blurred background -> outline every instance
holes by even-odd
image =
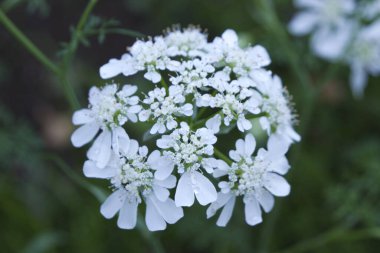
[[[287,24],[295,12],[292,1],[242,0],[136,0],[98,1],[78,36],[77,25],[88,1],[0,0],[0,8],[36,46],[60,68],[61,77],[47,69],[18,42],[4,26],[0,24],[0,252],[40,253],[45,252],[219,252],[379,252],[380,246],[380,78],[370,77],[364,97],[360,100],[353,99],[348,83],[349,69],[342,65],[328,63],[311,55],[307,38],[293,38],[286,31]],[[74,128],[71,123],[72,108],[65,98],[61,83],[72,85],[82,107],[87,106],[87,93],[90,86],[104,84],[98,74],[99,67],[111,58],[120,56],[135,40],[135,36],[157,35],[175,23],[185,27],[189,24],[198,25],[206,30],[210,38],[219,35],[227,28],[236,29],[244,44],[260,44],[267,48],[272,58],[271,70],[280,76],[292,95],[300,124],[296,128],[302,135],[302,142],[294,145],[289,156],[292,169],[287,176],[292,188],[291,195],[283,199],[277,198],[274,210],[264,216],[264,222],[254,227],[245,224],[242,207],[238,205],[226,229],[215,226],[216,219],[206,220],[205,208],[198,206],[185,209],[185,217],[162,232],[148,233],[141,227],[132,231],[118,230],[115,220],[104,220],[99,211],[101,190],[109,192],[107,183],[85,179],[82,175],[82,167],[87,147],[78,150],[71,146],[69,138]],[[135,138],[142,135],[140,130],[131,126],[129,130]]]

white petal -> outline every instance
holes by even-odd
[[[80,109],[82,110],[75,111],[73,115],[72,121],[74,125],[80,125],[89,123],[95,120],[94,119],[94,118],[90,116],[91,114],[91,110],[87,109]]]
[[[138,89],[136,85],[133,85],[125,84],[122,89],[121,91],[123,95],[123,96],[128,97],[134,94],[137,90]]]
[[[235,31],[231,29],[227,29],[222,35],[222,39],[227,43],[227,45],[231,46],[231,47],[239,45],[238,44],[238,37]]]
[[[184,172],[186,173],[183,173],[178,182],[175,195],[175,202],[176,206],[192,206],[195,198],[191,180],[191,176],[189,172]]]
[[[100,211],[103,216],[108,219],[112,218],[120,209],[122,206],[124,202],[126,197],[126,193],[123,189],[119,189],[111,194],[105,201],[101,206]]]
[[[367,74],[362,64],[355,63],[351,65],[350,85],[351,86],[352,92],[356,99],[357,98],[361,98],[363,95],[365,86],[367,85]]]
[[[268,170],[271,171],[275,172],[282,175],[286,174],[290,168],[288,161],[285,156],[284,156],[277,159],[274,161],[272,161]]]
[[[213,131],[213,133],[218,133],[220,130],[221,120],[221,116],[218,114],[216,115],[208,120],[207,119],[206,126],[207,128]]]
[[[99,126],[96,122],[92,122],[82,126],[75,130],[71,137],[71,141],[74,147],[80,147],[86,144],[92,140],[95,136],[99,130]]]
[[[236,199],[236,197],[234,196],[232,197],[231,197],[224,207],[218,219],[216,224],[221,227],[225,227],[229,221],[232,215]]]
[[[127,157],[131,157],[137,154],[139,148],[139,144],[138,143],[136,140],[131,139],[130,142],[129,148],[128,150]]]
[[[245,144],[243,140],[242,139],[238,139],[236,142],[236,149],[237,153],[241,155],[245,155]],[[231,152],[230,153],[231,155]]]
[[[122,154],[126,154],[128,151],[130,143],[130,139],[128,135],[122,127],[116,127],[112,132],[112,147],[115,153],[117,154],[121,153]]]
[[[87,154],[89,159],[95,161],[97,166],[100,168],[104,168],[106,166],[110,159],[112,150],[111,147],[111,140],[112,136],[110,131],[106,130],[107,131],[104,131],[98,136],[93,145],[89,150]]]
[[[96,164],[92,161],[89,160],[84,163],[83,171],[85,176],[91,178],[104,178],[102,179],[114,177],[117,169],[110,167],[106,167],[102,169],[96,166]]]
[[[158,162],[153,165],[152,164],[152,168],[156,170],[155,175],[154,173],[155,178],[159,180],[163,180],[167,178],[172,173],[174,168],[174,164],[172,160],[169,158],[162,156],[158,161]]]
[[[214,186],[211,182],[210,180],[200,173],[194,170],[192,179],[193,183],[193,187],[195,195],[198,201],[201,205],[206,205],[213,202],[217,199],[217,194],[216,190]]]
[[[163,187],[170,189],[174,188],[176,185],[176,177],[172,175],[170,175],[170,176],[163,180],[155,180],[155,184],[156,184]]]
[[[172,137],[168,135],[164,135],[159,139],[157,141],[157,143],[156,143],[159,148],[165,149],[171,147],[173,142]]]
[[[125,64],[123,60],[113,59],[111,59],[108,63],[102,66],[99,71],[101,78],[106,79],[111,78],[121,73],[122,73],[123,69],[125,66]]]
[[[120,210],[118,219],[117,224],[119,228],[126,229],[132,229],[136,226],[137,218],[138,203],[137,201],[131,202],[127,200],[126,200]]]
[[[267,173],[267,174],[264,180],[264,184],[265,188],[269,190],[273,195],[282,197],[283,196],[287,196],[290,192],[290,186],[286,180],[281,176],[277,174],[273,173]]]
[[[252,134],[248,134],[247,136],[246,134],[245,141],[245,154],[248,156],[252,156],[252,155],[254,151],[256,146],[256,142],[255,139]]]
[[[266,190],[262,188],[257,192],[256,197],[258,201],[263,208],[265,212],[270,212],[274,205],[274,198],[272,194],[271,194]]]
[[[158,200],[163,201],[167,200],[170,194],[168,190],[165,188],[157,185],[153,185],[153,189],[154,193]]]
[[[354,29],[352,29],[352,25],[349,21],[345,21],[336,29],[326,28],[317,30],[317,32],[313,34],[312,41],[312,47],[314,51],[318,56],[331,60],[335,60],[343,56],[343,54],[351,38],[351,34]]]
[[[268,142],[268,156],[272,161],[281,157],[285,155],[289,148],[289,144],[285,139],[280,136],[276,134],[274,134],[270,136]]]
[[[217,211],[218,210],[226,204],[234,195],[233,195],[230,193],[225,194],[221,192],[220,191],[217,195],[217,200],[210,205],[206,211],[206,214],[208,219],[213,216],[214,216]]]
[[[255,46],[249,50],[249,53],[253,55],[257,64],[258,67],[261,67],[269,65],[271,62],[269,55],[267,51],[264,47],[260,45],[257,45]]]
[[[152,71],[151,72],[147,72],[144,74],[144,78],[146,78],[148,80],[152,81],[153,83],[157,83],[161,80],[161,76],[158,72]]]
[[[147,198],[146,199],[146,214],[145,218],[146,224],[149,230],[151,231],[155,231],[164,230],[166,227],[166,223],[162,216],[160,215],[156,209],[155,205],[152,202],[150,197],[149,197]]]
[[[253,197],[249,197],[251,198],[244,198],[245,208],[245,217],[247,224],[251,225],[252,226],[256,225],[262,222],[262,218],[261,211],[258,201]]]
[[[179,219],[183,217],[183,210],[181,207],[177,207],[172,199],[167,199],[163,202],[153,196],[150,198],[155,207],[158,212],[164,219],[167,223],[172,224],[176,223]]]
[[[314,13],[305,11],[298,14],[293,18],[289,24],[289,30],[292,34],[300,36],[307,35],[305,34],[310,33],[315,26],[318,20],[318,16]]]

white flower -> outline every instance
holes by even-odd
[[[138,104],[138,96],[132,96],[137,90],[137,86],[128,85],[124,85],[121,91],[117,92],[117,84],[105,86],[102,90],[92,86],[89,95],[89,109],[82,109],[75,112],[73,116],[73,125],[83,125],[75,130],[71,137],[71,141],[75,147],[80,147],[91,141],[97,134],[100,129],[102,134],[98,135],[93,145],[88,152],[88,157],[97,163],[97,166],[103,168],[108,162],[110,158],[112,150],[117,153],[119,152],[119,147],[127,148],[129,144],[129,138],[125,130],[121,127],[128,119],[136,123],[137,115],[141,108]]]
[[[283,86],[281,80],[278,76],[274,76],[267,80],[267,82],[263,82],[258,88],[263,95],[261,103],[261,111],[266,115],[260,118],[260,123],[262,128],[267,131],[268,135],[269,135],[273,132],[281,136],[290,143],[296,141],[300,141],[300,136],[294,131],[293,126],[295,119],[295,115],[293,114],[290,99],[286,89],[285,90]]]
[[[304,9],[292,19],[289,25],[289,31],[295,35],[302,36],[313,32],[311,43],[313,49],[316,54],[321,57],[332,60],[338,59],[342,56],[350,41],[353,30],[353,23],[349,20],[350,16],[355,10],[356,5],[354,0],[295,0],[295,5],[300,8]]]
[[[169,93],[167,96],[165,88],[156,88],[148,93],[148,95],[143,101],[143,103],[149,105],[149,108],[141,111],[139,114],[140,121],[144,122],[152,117],[155,122],[153,126],[150,131],[151,134],[160,133],[160,134],[164,133],[166,129],[171,130],[177,127],[177,117],[190,116],[193,114],[193,108],[192,104],[185,103],[185,98],[183,95],[183,87],[178,85],[173,85],[169,87]]]
[[[247,114],[256,114],[260,113],[259,104],[260,100],[260,96],[257,91],[253,89],[256,85],[254,81],[247,77],[242,77],[236,80],[229,82],[229,77],[226,72],[226,69],[213,77],[221,81],[215,83],[218,85],[213,87],[217,92],[215,96],[213,96],[207,93],[201,96],[197,99],[197,106],[203,107],[220,108],[223,116],[224,125],[229,126],[232,120],[236,120],[238,129],[242,132],[251,129],[252,125],[250,121],[246,117]]]
[[[163,135],[157,142],[157,147],[164,149],[163,156],[171,159],[176,166],[178,172],[181,176],[176,189],[175,202],[177,206],[192,206],[194,202],[194,194],[201,205],[206,205],[216,200],[216,191],[214,186],[205,176],[200,173],[201,167],[209,173],[213,171],[213,163],[215,159],[209,157],[213,154],[213,145],[217,140],[214,134],[216,128],[213,123],[213,129],[204,128],[200,128],[194,132],[191,131],[187,123],[181,121],[180,128],[176,129],[169,135]],[[173,167],[166,166],[158,170],[155,175],[158,179],[166,177],[172,173]]]
[[[351,68],[351,75],[350,82],[353,93],[357,98],[362,96],[367,82],[368,74],[376,76],[380,74],[380,20],[367,26],[363,27],[355,37],[346,57],[346,59],[349,64]]]
[[[274,204],[274,200],[273,195],[282,197],[288,195],[290,191],[290,187],[286,180],[282,177],[289,169],[289,165],[285,156],[288,149],[288,143],[284,141],[276,135],[272,135],[268,141],[268,151],[262,148],[258,150],[257,155],[253,157],[252,155],[255,149],[256,143],[254,138],[251,134],[247,134],[245,140],[239,139],[236,143],[236,150],[232,150],[229,155],[234,162],[229,166],[225,163],[213,172],[215,177],[228,176],[228,180],[219,182],[221,191],[218,195],[216,202],[212,203],[207,210],[207,218],[215,215],[216,211],[223,207],[223,210],[217,222],[217,226],[226,226],[232,215],[236,197],[242,196],[245,206],[245,218],[247,223],[252,226],[262,222],[261,210],[260,205],[266,213],[271,210]]]
[[[169,56],[173,57],[174,56],[189,56],[193,57],[203,55],[203,50],[207,42],[207,35],[203,33],[198,29],[193,27],[189,27],[191,28],[186,28],[182,30],[176,29],[172,31],[168,31],[166,36],[164,37],[164,41],[166,42],[168,49],[167,51]]]
[[[148,151],[145,146],[139,148],[137,141],[131,140],[130,148],[120,158],[116,156],[112,160],[105,168],[99,168],[91,159],[84,164],[84,174],[88,177],[109,179],[115,191],[108,197],[101,207],[101,212],[104,217],[110,219],[119,211],[119,217],[117,223],[120,228],[127,229],[133,229],[136,225],[138,205],[144,200],[146,204],[146,214],[145,219],[148,229],[153,231],[166,229],[166,223],[172,224],[179,220],[183,215],[182,208],[176,206],[173,200],[169,198],[169,189],[175,187],[176,180],[174,176],[169,176],[163,180],[159,180],[154,177],[154,171],[170,161],[160,155],[159,151],[154,151],[147,157]]]

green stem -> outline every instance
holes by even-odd
[[[41,51],[26,37],[6,15],[0,8],[0,21],[11,34],[41,63],[48,69],[57,75],[60,75],[60,71],[58,67]]]
[[[65,96],[71,107],[74,110],[79,107],[79,103],[74,92],[71,87],[68,83],[63,73],[58,66],[54,63],[36,46],[33,43],[22,31],[18,29],[16,25],[8,18],[4,12],[0,8],[0,21],[5,27],[33,56],[49,70],[51,71],[59,78],[61,86],[64,92]]]
[[[98,1],[99,0],[90,0],[87,5],[84,11],[81,16],[79,21],[76,27],[76,30],[77,32],[82,31],[83,28],[87,21],[90,14]]]
[[[223,160],[228,164],[230,164],[228,165],[232,164],[232,160],[229,158],[219,150],[215,147],[214,148],[214,152],[215,156]]]
[[[318,248],[322,247],[334,242],[347,241],[351,241],[349,242],[360,240],[372,238],[376,239],[380,239],[380,228],[368,228],[357,230],[351,230],[339,228],[337,229],[333,229],[313,238],[303,241],[287,249],[277,252],[278,253],[291,253],[310,252],[314,251]]]
[[[169,94],[169,89],[168,85],[165,81],[162,75],[161,76],[161,81],[160,81],[162,86],[164,87],[167,95]]]

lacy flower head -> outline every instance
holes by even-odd
[[[149,231],[162,230],[182,218],[184,207],[190,207],[196,203],[207,207],[207,217],[212,216],[218,208],[224,207],[217,224],[221,226],[226,225],[231,216],[236,197],[242,197],[246,207],[245,215],[248,225],[254,225],[262,221],[260,205],[268,213],[274,205],[274,196],[287,196],[291,188],[283,177],[290,167],[285,156],[291,144],[301,139],[294,129],[295,116],[289,96],[279,77],[272,74],[268,67],[271,61],[268,53],[263,46],[257,45],[241,48],[235,31],[227,30],[219,37],[210,40],[199,28],[190,27],[186,29],[168,30],[164,35],[137,41],[118,59],[112,59],[100,68],[100,76],[108,82],[101,88],[92,87],[89,94],[89,107],[73,113],[73,123],[80,126],[72,135],[73,146],[80,147],[95,139],[87,154],[87,160],[83,168],[85,176],[108,180],[113,191],[101,207],[100,211],[104,217],[111,218],[118,214],[117,224],[121,229],[135,228],[139,204],[146,204],[145,221]],[[132,134],[125,125],[144,124],[149,131],[137,138],[153,147],[152,152],[128,136]],[[254,152],[256,144],[252,122],[257,120],[268,140],[267,148],[263,147]],[[111,78],[124,75],[125,82],[134,84],[115,84]],[[234,140],[228,135],[234,130],[242,139]],[[149,89],[139,90],[143,85]],[[232,146],[236,141],[236,151]]]
[[[289,24],[289,31],[296,36],[300,36],[311,34],[311,47],[314,53],[318,56],[333,62],[338,61],[343,62],[349,66],[351,70],[350,84],[353,94],[357,97],[361,97],[367,82],[367,78],[368,74],[376,76],[380,74],[379,62],[380,54],[380,4],[378,0],[294,0],[295,6],[302,10],[293,18]]]

